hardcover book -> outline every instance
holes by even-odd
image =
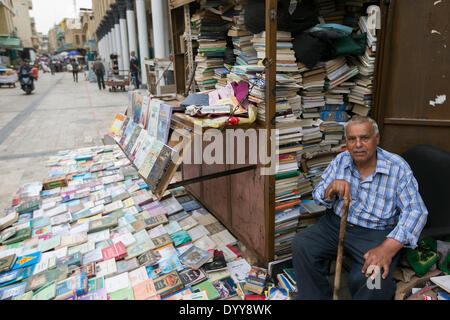
[[[156,291],[156,294],[161,296],[163,298],[166,296],[183,288],[183,284],[180,277],[179,276],[177,271],[173,271],[168,274],[166,274],[153,280]]]
[[[154,245],[155,250],[156,249],[173,243],[173,241],[171,237],[167,234],[164,234],[164,235],[156,237],[151,239]]]
[[[179,258],[182,264],[192,269],[198,269],[205,263],[213,257],[212,253],[199,248],[195,246],[192,246],[192,247],[185,251]]]
[[[12,268],[12,270],[16,270],[17,269],[26,267],[37,264],[39,261],[41,254],[41,252],[37,252],[35,253],[18,257],[15,263]]]
[[[76,252],[76,253],[59,258],[56,259],[56,265],[57,267],[66,266],[68,267],[73,266],[77,266],[77,267],[81,266],[82,255],[80,252]]]
[[[62,267],[48,270],[38,274],[29,277],[27,282],[26,291],[34,291],[40,288],[46,284],[52,282],[52,281],[56,282],[65,279],[68,273],[68,269],[67,265]]]
[[[150,190],[155,190],[159,183],[165,171],[169,165],[172,159],[172,155],[175,151],[171,148],[166,145],[163,145],[158,157],[155,162],[149,174],[146,178],[147,184]]]
[[[172,113],[172,107],[166,104],[160,104],[159,114],[157,126],[157,134],[156,138],[160,141],[165,144],[167,144],[168,140],[168,136],[169,132]]]
[[[161,254],[152,250],[151,250],[137,257],[137,262],[138,260],[139,265],[144,266],[150,266],[155,264],[159,262],[161,258]]]
[[[13,267],[16,261],[17,256],[14,254],[8,256],[0,258],[0,273],[7,272],[8,271]],[[1,274],[0,275],[0,279],[1,278]],[[1,283],[1,280],[0,281]]]
[[[0,237],[0,243],[1,243],[7,240],[12,237],[16,234],[16,228],[14,227],[10,227],[12,228],[8,228],[2,231],[1,230]]]
[[[206,291],[209,300],[215,300],[220,298],[220,294],[219,293],[212,283],[208,280],[205,281],[200,283],[194,286],[192,286],[192,288],[194,291],[195,292],[202,291]]]
[[[206,274],[203,270],[199,269],[186,269],[188,270],[181,271],[179,274],[182,281],[185,286],[193,286],[208,279]]]
[[[17,243],[25,240],[31,237],[32,230],[31,227],[27,227],[19,230],[16,230],[16,232],[14,236],[2,242],[3,245],[7,245]]]
[[[237,286],[235,282],[233,281],[231,277],[226,277],[221,279],[217,280],[212,283],[220,295],[221,300],[222,299],[227,299],[233,297],[237,295]]]
[[[161,214],[161,215],[154,216],[144,219],[146,229],[151,229],[156,227],[160,225],[167,224],[168,222],[167,216],[165,214]]]
[[[88,288],[86,275],[83,272],[74,276],[59,282],[56,285],[56,289],[55,300],[63,300],[73,295],[82,295],[86,293]]]

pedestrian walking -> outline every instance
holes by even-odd
[[[78,75],[79,69],[79,65],[77,61],[78,60],[73,59],[71,63],[72,67],[72,70],[74,82],[78,82]]]
[[[98,85],[99,86],[99,90],[105,89],[105,84],[104,80],[105,68],[100,58],[97,58],[97,59],[93,66],[93,70],[96,76]]]
[[[135,51],[131,51],[130,66],[130,71],[132,79],[134,79],[135,87],[135,89],[139,89],[140,88],[139,75],[140,70],[137,57],[135,55]]]

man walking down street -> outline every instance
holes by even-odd
[[[78,62],[74,59],[71,64],[72,65],[72,69],[74,82],[78,82],[78,78],[79,66]]]
[[[104,79],[105,69],[103,64],[100,59],[101,58],[97,58],[96,62],[94,64],[93,69],[97,79],[98,87],[99,85],[99,90],[105,89],[105,84]]]
[[[135,51],[131,51],[130,65],[130,69],[131,77],[135,79],[135,89],[139,89],[140,88],[139,75],[140,69],[138,64],[138,60],[136,56],[135,55]]]

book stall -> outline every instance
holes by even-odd
[[[295,234],[311,226],[326,212],[314,202],[311,194],[322,173],[335,156],[345,150],[344,130],[346,122],[354,115],[369,115],[376,113],[377,63],[377,44],[382,35],[380,1],[352,0],[268,1],[244,0],[168,0],[173,52],[171,59],[175,80],[176,100],[155,87],[160,74],[153,75],[151,90],[135,90],[128,93],[129,100],[122,113],[111,116],[111,124],[104,145],[60,152],[48,159],[49,177],[41,182],[31,182],[22,186],[13,198],[11,206],[0,219],[0,299],[27,300],[288,300],[295,297],[296,283],[292,263],[291,244]],[[399,274],[398,279],[427,273],[433,264],[425,267],[411,254],[412,273]],[[441,276],[443,269],[433,272],[428,279],[444,289],[447,279]],[[257,144],[275,162],[253,161],[262,154]],[[446,247],[444,243],[427,243],[428,247]],[[447,266],[449,261],[439,261],[439,266]],[[405,298],[412,288],[403,288]],[[164,61],[166,71],[171,63]]]

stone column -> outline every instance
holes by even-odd
[[[122,42],[120,28],[120,16],[118,7],[117,3],[115,3],[110,5],[111,9],[112,7],[114,22],[114,27],[115,35],[117,43],[117,50],[119,66],[119,70],[124,70],[124,66],[122,52],[123,43]],[[119,71],[119,74],[123,75],[123,71]]]
[[[125,0],[116,0],[118,5],[119,15],[120,30],[121,34],[122,46],[122,51],[123,69],[128,71],[124,72],[124,75],[127,75],[129,71],[130,65],[129,66],[130,58],[129,54],[128,37],[127,29],[126,14],[126,7]]]
[[[141,63],[140,65],[142,78],[142,82],[143,86],[147,87],[147,76],[145,67],[144,58],[149,58],[149,53],[147,21],[146,15],[145,0],[136,0],[136,6],[137,18],[139,41],[139,45],[140,59]]]
[[[134,1],[132,0],[126,0],[126,9],[128,33],[129,45],[129,52],[135,51],[137,55],[137,51],[138,49],[137,42],[136,21],[135,17],[134,6]]]

